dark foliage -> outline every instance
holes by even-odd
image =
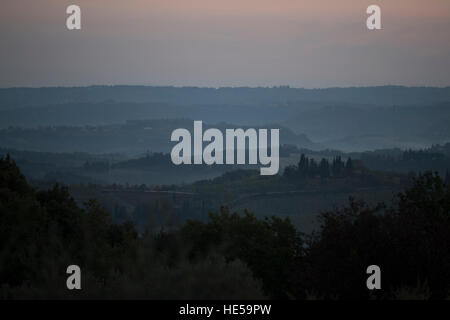
[[[211,214],[207,222],[189,221],[181,228],[159,233],[143,232],[139,235],[131,223],[114,224],[109,213],[92,199],[81,208],[70,195],[67,188],[57,185],[46,191],[37,191],[31,188],[13,161],[8,157],[0,160],[0,291],[2,298],[151,298],[155,299],[214,298],[218,299],[261,298],[301,299],[314,297],[330,299],[396,299],[401,297],[444,299],[450,292],[450,187],[436,174],[419,175],[412,186],[398,195],[390,205],[381,204],[373,206],[351,199],[348,206],[324,212],[321,216],[321,227],[315,234],[308,236],[299,234],[288,219],[274,217],[261,220],[248,212],[240,215],[222,207],[219,213]],[[78,264],[83,271],[83,290],[79,292],[69,291],[65,286],[67,265]],[[370,291],[366,289],[366,268],[373,264],[380,266],[382,271],[382,290]],[[337,157],[329,167],[330,175],[336,167],[342,172],[351,168],[351,162],[344,163]],[[311,167],[311,161],[303,157],[298,168]],[[327,165],[322,161],[318,168],[324,169]]]
[[[14,162],[8,157],[0,160],[0,297],[7,298],[151,298],[155,299],[180,298],[262,298],[259,282],[254,280],[249,269],[239,261],[227,262],[222,256],[215,254],[206,255],[194,261],[187,257],[189,245],[184,243],[175,235],[173,245],[178,253],[177,259],[168,260],[171,251],[166,246],[164,251],[159,246],[162,235],[156,236],[149,234],[139,237],[131,223],[113,224],[109,213],[93,200],[88,201],[83,208],[79,207],[69,193],[67,188],[56,185],[48,191],[36,191],[30,188]],[[66,290],[66,268],[74,263],[80,266],[83,274],[83,289],[79,292]]]
[[[219,214],[210,214],[210,221],[206,223],[195,221],[189,221],[181,230],[184,240],[193,242],[192,255],[201,256],[208,254],[211,250],[219,248],[226,258],[230,260],[238,259],[244,261],[250,268],[256,277],[262,279],[266,294],[273,298],[279,299],[292,297],[292,286],[289,280],[295,269],[295,262],[302,257],[303,250],[301,237],[288,219],[283,220],[277,217],[267,218],[263,220],[256,219],[254,215],[246,211],[242,216],[236,213],[230,214],[227,208],[222,207]]]
[[[331,164],[328,160],[323,157],[318,164],[312,157],[311,159],[302,154],[298,165],[290,166],[287,167],[284,172],[284,177],[291,180],[304,180],[308,178],[312,178],[319,177],[323,179],[326,179],[330,177],[343,177],[350,176],[354,170],[352,158],[348,158],[345,162],[342,160],[341,156],[334,157]]]
[[[415,287],[421,283],[427,283],[431,298],[442,299],[448,296],[450,288],[450,188],[435,174],[428,173],[417,178],[414,185],[398,196],[392,206],[388,207],[381,205],[371,207],[351,199],[348,207],[327,212],[321,214],[322,224],[320,231],[309,240],[307,252],[304,259],[299,262],[297,276],[298,292],[299,296],[308,291],[313,291],[329,298],[369,298],[369,292],[366,287],[366,268],[373,264],[380,266],[382,273],[382,290],[375,295],[380,298],[395,298],[396,289],[404,287]]]

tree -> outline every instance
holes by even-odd
[[[345,167],[347,171],[347,172],[351,173],[353,169],[353,162],[351,158],[349,157],[346,162]]]
[[[303,179],[307,177],[309,170],[309,160],[303,153],[298,164],[298,171],[299,177]]]
[[[318,173],[319,175],[319,168],[315,160],[314,159],[310,159],[308,172],[308,176],[312,178],[315,178]]]
[[[329,163],[326,159],[322,159],[319,166],[320,175],[322,179],[325,179],[329,177],[330,175],[330,170]]]
[[[381,298],[395,298],[398,288],[415,288],[418,283],[427,283],[431,298],[440,299],[447,297],[450,287],[450,188],[444,184],[438,174],[427,173],[416,178],[413,186],[398,195],[392,206],[388,207],[382,204],[370,206],[363,202],[351,199],[347,207],[327,211],[321,215],[321,228],[307,244],[307,251],[304,259],[299,260],[296,297],[304,297],[304,293],[314,291],[325,297],[351,298],[356,299],[369,298],[369,294],[364,285],[366,277],[365,270],[371,264],[380,265],[383,275],[383,290],[373,294]]]
[[[333,176],[337,176],[341,175],[344,165],[340,156],[336,156],[333,160],[332,169]]]
[[[49,190],[37,192],[29,186],[19,169],[9,156],[4,159],[0,158],[0,287],[2,291],[2,297],[24,299],[89,298],[203,299],[212,297],[223,299],[237,299],[264,298],[260,281],[254,278],[248,266],[238,259],[228,260],[216,250],[195,260],[191,259],[188,254],[192,244],[192,240],[183,241],[178,232],[166,236],[176,239],[170,248],[165,241],[163,246],[159,245],[158,237],[148,233],[140,237],[131,223],[113,224],[110,214],[95,200],[89,201],[81,208],[70,195],[67,187],[56,185]],[[67,266],[75,263],[81,267],[84,281],[83,289],[79,292],[65,290],[65,271]],[[177,259],[168,259],[168,256],[177,256]]]
[[[273,298],[286,298],[292,295],[290,280],[296,261],[303,253],[302,241],[300,235],[288,219],[273,217],[260,220],[246,210],[242,216],[236,213],[230,214],[226,207],[222,207],[219,214],[211,213],[209,222],[188,221],[182,230],[185,241],[195,241],[191,254],[196,257],[203,256],[212,250],[222,248],[224,256],[229,260],[234,260],[238,259],[246,263],[253,272],[254,276],[262,280],[265,293]]]

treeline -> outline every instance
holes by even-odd
[[[293,165],[286,167],[284,173],[284,177],[291,179],[299,179],[314,178],[319,177],[323,179],[334,177],[344,177],[352,174],[354,167],[353,162],[351,158],[349,158],[344,162],[340,156],[334,157],[331,163],[326,158],[322,158],[320,162],[316,162],[316,160],[312,158],[309,158],[302,154],[298,165]]]
[[[31,188],[13,161],[8,158],[0,160],[0,293],[2,298],[85,298],[222,299],[268,298],[289,299],[399,299],[403,298],[444,299],[450,294],[450,189],[437,174],[428,173],[416,178],[414,185],[398,195],[390,205],[371,206],[351,199],[347,207],[334,209],[320,215],[321,227],[312,235],[300,234],[288,219],[274,217],[261,220],[248,212],[240,215],[222,207],[219,213],[211,213],[209,221],[190,221],[180,228],[156,233],[145,232],[139,236],[131,223],[113,224],[109,213],[92,200],[83,207],[78,206],[64,187],[56,186],[46,191],[38,191]],[[66,267],[77,263],[82,269],[82,291],[70,291],[65,288]],[[380,266],[382,274],[382,290],[370,291],[366,288],[367,267],[374,264]]]
[[[94,200],[88,201],[83,207],[79,207],[69,193],[67,188],[56,185],[51,190],[37,191],[30,187],[16,165],[10,158],[0,159],[0,298],[6,299],[51,298],[119,298],[184,299],[188,298],[207,299],[213,297],[218,299],[233,297],[244,299],[249,298],[263,298],[260,281],[254,279],[250,269],[240,261],[227,261],[223,255],[211,253],[195,259],[189,257],[190,244],[163,232],[156,235],[148,233],[139,236],[131,223],[113,224],[110,214]],[[82,272],[82,290],[77,292],[66,290],[66,268],[73,264],[80,265]]]
[[[408,150],[404,151],[399,155],[395,155],[369,152],[361,154],[361,161],[369,168],[374,170],[391,171],[404,173],[415,172],[435,171],[439,172],[443,177],[450,168],[450,157],[443,153],[435,147],[430,149],[420,150]]]
[[[113,169],[145,169],[157,167],[175,167],[172,163],[171,159],[169,154],[154,152],[156,153],[147,153],[146,156],[135,159],[128,160],[116,163],[111,163],[111,161],[104,160],[96,161],[87,161],[83,164],[83,168],[85,171],[102,172],[107,171]]]

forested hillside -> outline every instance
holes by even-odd
[[[347,206],[322,213],[320,219],[320,229],[310,236],[298,232],[288,219],[273,217],[260,220],[246,210],[243,214],[232,213],[224,206],[206,222],[192,220],[181,226],[168,231],[137,233],[133,224],[126,222],[121,224],[113,223],[111,215],[94,200],[87,201],[82,207],[78,206],[65,187],[56,185],[48,190],[37,191],[30,186],[13,161],[7,157],[0,160],[0,285],[3,298],[143,298],[258,299],[262,298],[305,299],[338,298],[376,299],[429,298],[441,299],[449,296],[450,282],[450,188],[436,175],[429,173],[417,178],[413,186],[400,193],[392,204],[371,206],[351,199]],[[375,262],[383,269],[383,290],[370,295],[365,286],[365,268]],[[65,268],[74,262],[83,269],[83,290],[78,292],[68,291],[65,287]]]

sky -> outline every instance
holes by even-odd
[[[246,0],[0,0],[0,87],[31,86],[76,86],[126,84],[131,85],[164,85],[218,87],[227,86],[272,86],[285,85],[310,88],[385,85],[430,86],[450,86],[450,0]],[[82,14],[82,30],[70,31],[66,29],[66,7],[72,4],[80,5]],[[382,14],[382,30],[369,31],[366,27],[366,8],[373,4],[380,5]]]

